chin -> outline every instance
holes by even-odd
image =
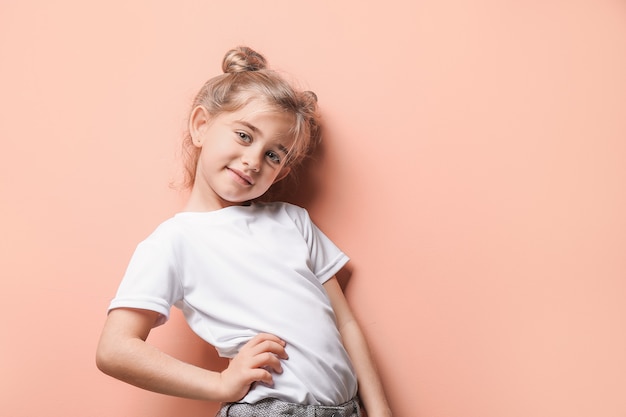
[[[243,197],[234,197],[222,196],[221,198],[223,202],[227,205],[242,205],[246,203],[254,200],[259,197],[248,197],[250,196]]]

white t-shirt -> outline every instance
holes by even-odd
[[[145,240],[138,245],[110,309],[125,307],[151,310],[161,314],[160,325],[167,320],[171,306],[181,308],[191,328],[203,339],[215,347],[221,356],[232,358],[247,341],[260,332],[273,333],[287,342],[286,349],[289,359],[282,361],[283,373],[273,375],[274,387],[257,382],[242,401],[253,403],[269,397],[300,404],[337,405],[350,400],[356,395],[357,383],[353,368],[338,331],[332,307],[322,284],[333,276],[348,262],[348,258],[314,225],[305,209],[286,203],[254,203],[249,206],[235,206],[209,212],[183,212],[164,222]]]

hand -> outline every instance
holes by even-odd
[[[254,337],[243,346],[238,353],[230,362],[227,368],[221,372],[221,383],[225,402],[232,402],[237,401],[244,397],[250,389],[251,384],[258,381],[271,386],[273,382],[272,372],[278,373],[282,373],[282,368],[280,359],[289,359],[285,349],[286,343],[276,336],[265,333],[260,333]]]

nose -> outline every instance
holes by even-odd
[[[250,170],[256,172],[258,172],[260,168],[263,156],[263,152],[253,148],[254,147],[249,147],[242,155],[241,159],[244,166]]]

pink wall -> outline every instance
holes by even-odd
[[[271,62],[319,94],[327,126],[326,157],[319,163],[322,187],[308,205],[315,219],[353,258],[348,295],[370,339],[396,416],[462,417],[626,416],[626,67],[626,5],[620,0],[471,1],[311,2],[109,1],[96,6],[89,1],[0,2],[0,269],[3,297],[0,306],[0,408],[3,415],[18,417],[51,416],[208,416],[215,406],[154,395],[115,381],[95,370],[94,351],[107,306],[136,243],[181,206],[182,197],[167,187],[177,170],[176,151],[190,100],[205,78],[218,73],[221,56],[230,46],[247,43],[265,53]],[[208,366],[217,364],[176,315],[172,325],[154,331],[152,341],[171,353]]]

